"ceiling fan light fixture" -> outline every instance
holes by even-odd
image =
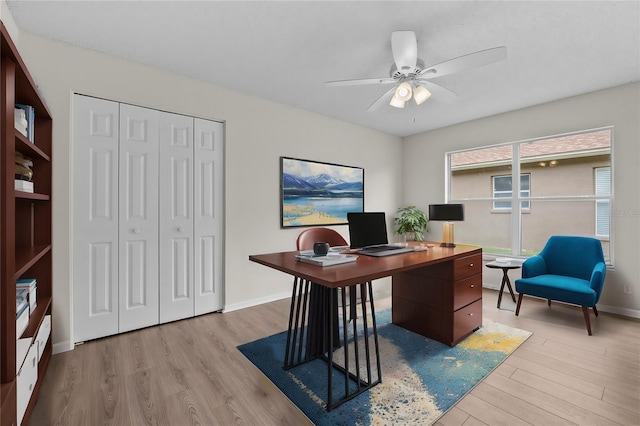
[[[404,108],[405,104],[405,101],[401,99],[396,95],[394,94],[395,95],[391,98],[390,105],[397,108]]]
[[[417,105],[421,105],[424,102],[431,97],[431,92],[425,87],[421,85],[420,85],[415,88],[414,93],[414,99]]]
[[[396,90],[395,95],[397,97],[401,100],[405,102],[407,101],[411,98],[412,94],[412,89],[410,84],[406,82],[404,82],[400,84]]]

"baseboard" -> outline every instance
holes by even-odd
[[[74,345],[69,341],[65,341],[53,344],[52,350],[52,354],[54,355],[65,352],[70,351],[74,349]]]
[[[633,318],[640,319],[640,311],[635,309],[621,308],[619,307],[596,304],[597,308],[599,312],[605,312],[622,316]]]
[[[271,302],[291,297],[291,290],[284,292],[275,294],[260,298],[254,299],[249,300],[234,304],[226,305],[225,306],[222,312],[225,313],[230,312]]]
[[[487,289],[499,291],[500,287],[501,286],[494,284],[496,283],[483,283],[482,287]],[[508,288],[507,291],[508,293]]]

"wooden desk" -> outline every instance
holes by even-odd
[[[452,346],[482,326],[482,250],[474,246],[457,245],[454,249],[436,246],[427,250],[382,257],[359,256],[356,262],[324,268],[295,261],[296,251],[248,256],[252,261],[294,276],[294,282],[284,366],[287,369],[319,357],[325,358],[329,363],[327,409],[329,410],[363,392],[381,381],[375,312],[371,280],[392,276],[392,323],[425,336]],[[378,370],[377,378],[370,374],[370,359],[366,360],[368,373],[367,378],[360,377],[360,371],[353,372],[340,370],[345,376],[345,395],[334,403],[331,392],[332,369],[337,368],[332,359],[333,348],[344,346],[348,365],[347,335],[343,336],[342,343],[337,329],[338,323],[337,288],[361,285],[362,305],[364,336],[371,332],[374,342],[373,356]],[[342,306],[343,330],[347,330],[350,321],[355,331],[357,322],[353,310],[356,292],[351,290],[351,312],[347,313],[344,292],[342,292]],[[352,393],[346,383],[347,375],[358,382],[357,391]],[[372,320],[371,331],[367,322],[367,309]],[[365,345],[370,338],[364,338]],[[367,356],[370,349],[366,346]]]

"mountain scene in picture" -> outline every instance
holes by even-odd
[[[360,168],[288,158],[283,157],[281,182],[282,188],[282,227],[337,224],[347,224],[347,212],[363,212],[363,204],[364,170]]]

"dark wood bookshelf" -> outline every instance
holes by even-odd
[[[37,336],[46,317],[52,314],[52,208],[51,204],[52,182],[52,120],[51,115],[40,95],[36,85],[4,25],[0,22],[0,217],[0,425],[27,424],[34,407],[52,355],[52,343],[50,333],[43,348],[38,348]],[[37,306],[30,313],[26,327],[18,336],[16,328],[16,281],[22,278],[36,278]],[[14,164],[16,151],[32,160],[34,192],[19,191],[14,189],[15,168]],[[14,110],[16,103],[33,106],[35,117],[30,124],[33,128],[32,141],[14,128]],[[19,338],[24,343],[31,342],[28,353],[40,349],[42,355],[36,367],[17,359],[16,345]],[[24,372],[26,367],[33,373],[37,368],[37,382],[25,381],[26,374],[17,378],[20,371]],[[25,401],[22,412],[17,409],[21,400]],[[21,383],[30,391],[20,393]],[[24,412],[21,423],[18,417]]]

